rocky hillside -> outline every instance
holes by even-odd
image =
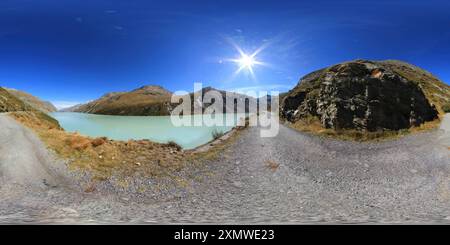
[[[217,92],[221,94],[223,103],[222,110],[224,112],[237,112],[237,105],[240,104],[245,105],[245,111],[248,112],[249,110],[250,103],[253,103],[253,105],[257,105],[258,102],[256,98],[242,94],[233,92],[228,92],[223,90],[219,90],[211,87],[206,87],[201,91],[204,99],[205,94],[211,91]],[[199,92],[195,93],[191,93],[192,109],[193,114],[195,110],[201,111],[197,108],[202,108],[201,112],[204,112],[206,108],[211,108],[212,104],[218,105],[214,103],[200,103],[201,100],[199,96],[198,97]],[[234,101],[231,103],[228,101]],[[216,108],[217,110],[221,108]]]
[[[0,88],[0,112],[22,111],[28,111],[32,109],[30,105],[27,104],[10,93],[5,89],[1,87]]]
[[[179,104],[172,104],[171,99],[172,93],[159,86],[145,86],[129,92],[119,92],[109,93],[94,101],[61,110],[67,112],[79,112],[95,114],[112,115],[152,116],[155,115],[170,115],[171,111]],[[202,90],[203,96],[210,91],[215,91],[221,94],[224,103],[223,107],[224,113],[227,109],[226,100],[235,99],[233,104],[228,109],[233,110],[238,101],[245,103],[247,110],[250,101],[257,103],[255,98],[236,93],[227,93],[222,90],[215,89],[211,87],[207,87]],[[196,111],[200,111],[204,112],[206,108],[210,107],[214,103],[202,103],[202,98],[198,97],[199,91],[196,93],[190,93],[191,101],[191,109],[193,114]]]
[[[41,121],[52,125],[52,128],[56,128],[60,129],[61,128],[57,120],[54,119],[50,116],[44,111],[33,106],[23,101],[8,91],[12,91],[11,90],[0,87],[0,113],[5,112],[9,112],[14,117],[19,114],[25,114],[30,116],[36,118]],[[40,100],[33,96],[35,98],[40,101]]]
[[[354,129],[364,131],[393,130],[407,129],[437,119],[439,113],[443,113],[442,108],[450,101],[450,90],[449,86],[440,81],[431,74],[415,66],[399,61],[377,61],[358,60],[350,62],[343,63],[313,72],[302,78],[297,86],[284,96],[280,109],[281,116],[292,122],[296,122],[302,119],[309,119],[314,118],[318,120],[323,128],[336,129]]]
[[[50,102],[44,101],[28,93],[14,89],[7,89],[9,93],[13,95],[26,103],[36,109],[40,110],[44,112],[53,112],[57,111],[56,107],[52,104]]]
[[[100,98],[86,104],[76,106],[69,110],[66,109],[65,111],[81,112],[94,114],[113,115],[130,115],[134,116],[139,115],[143,116],[148,115],[168,115],[171,109],[170,104],[171,94],[172,93],[159,86],[144,86],[129,92],[115,92],[106,94]]]

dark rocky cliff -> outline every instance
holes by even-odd
[[[409,128],[438,118],[438,109],[436,103],[448,101],[450,92],[448,86],[440,82],[430,74],[421,69],[403,62],[391,61],[374,61],[359,60],[340,64],[308,74],[300,80],[299,84],[286,95],[281,104],[281,116],[290,121],[294,122],[303,118],[316,117],[324,128],[341,129],[355,129],[364,131],[391,130],[397,130]],[[441,100],[434,103],[427,96],[435,93],[425,88],[438,87],[443,93]]]

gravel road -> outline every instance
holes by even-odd
[[[417,223],[450,223],[450,114],[447,114],[440,130],[408,136],[401,139],[377,143],[365,143],[347,142],[321,138],[300,133],[282,125],[276,138],[259,138],[259,128],[248,128],[216,160],[203,165],[190,167],[179,173],[185,184],[177,187],[163,184],[154,179],[137,178],[130,186],[145,185],[148,191],[118,190],[108,183],[98,186],[98,191],[91,193],[83,192],[73,174],[68,172],[63,162],[55,160],[33,133],[19,125],[5,115],[0,115],[0,223],[202,223]]]

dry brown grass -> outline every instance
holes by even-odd
[[[266,163],[266,167],[271,170],[274,171],[275,171],[279,168],[280,164],[275,162],[276,161],[271,160],[267,160]]]
[[[57,111],[56,110],[56,109],[51,103],[47,102],[45,102],[34,96],[28,93],[22,91],[11,89],[7,89],[8,92],[14,96],[32,107],[37,110],[41,110],[47,112]]]
[[[132,140],[126,142],[109,140],[106,138],[91,138],[80,135],[76,133],[69,133],[61,130],[56,120],[40,116],[33,112],[15,112],[10,114],[18,121],[34,130],[50,149],[57,153],[61,157],[69,160],[69,167],[91,171],[94,180],[103,180],[109,177],[114,173],[118,173],[125,176],[130,175],[138,171],[143,174],[149,176],[163,176],[172,171],[178,171],[183,167],[190,153],[182,151],[178,145],[168,144],[160,144],[145,140],[136,141]]]
[[[110,93],[96,100],[81,106],[76,110],[80,112],[87,112],[95,114],[116,115],[134,115],[138,116],[147,115],[169,115],[168,106],[166,105],[170,104],[171,96],[170,92],[167,91],[162,88],[155,86],[150,86],[146,88],[142,88],[128,92],[120,92]]]
[[[91,141],[91,143],[93,147],[97,147],[102,145],[106,143],[108,139],[105,137],[100,137],[102,138],[97,138]]]
[[[96,183],[92,182],[90,183],[84,188],[84,192],[89,193],[91,193],[95,191],[96,189],[95,184]]]
[[[98,181],[104,181],[113,175],[124,177],[131,176],[137,172],[141,175],[151,177],[175,177],[174,173],[189,165],[195,164],[198,165],[205,161],[214,159],[230,145],[237,137],[238,133],[234,133],[230,138],[221,143],[216,145],[206,152],[198,153],[191,151],[183,151],[181,147],[173,141],[166,144],[155,143],[148,140],[140,140],[118,141],[110,140],[104,137],[98,138],[92,138],[83,136],[77,133],[69,133],[62,130],[57,121],[43,113],[31,112],[14,112],[9,114],[19,122],[35,131],[48,148],[64,159],[69,160],[69,168],[76,169],[86,170],[92,173],[92,180],[85,188],[86,193],[95,191],[95,186]],[[237,132],[247,127],[237,127]]]
[[[397,138],[402,137],[409,134],[422,132],[427,131],[438,128],[440,124],[441,120],[440,118],[430,122],[427,122],[417,127],[413,127],[409,129],[394,131],[389,130],[373,132],[368,132],[356,130],[339,130],[329,129],[323,128],[318,118],[313,117],[309,117],[298,121],[292,124],[289,124],[289,126],[299,131],[309,133],[316,135],[340,139],[343,140],[362,141],[378,141]]]
[[[5,89],[1,87],[0,88],[0,112],[19,111],[28,111],[32,110],[31,106],[30,106],[19,99],[10,93]]]

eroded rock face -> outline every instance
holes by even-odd
[[[438,117],[438,113],[434,105],[430,103],[418,83],[407,79],[394,71],[391,67],[379,62],[358,60],[351,62],[340,64],[314,72],[302,78],[300,82],[283,100],[281,106],[281,113],[283,117],[290,121],[294,122],[302,118],[313,116],[319,118],[323,127],[337,129],[354,129],[372,131],[383,129],[396,130],[404,129],[419,125],[425,122],[434,120]]]

